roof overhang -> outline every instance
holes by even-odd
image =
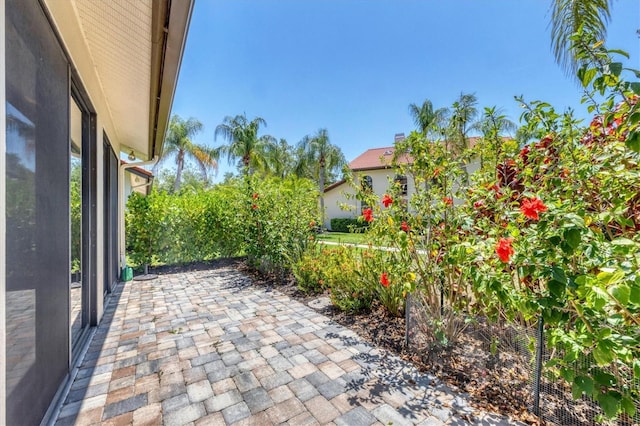
[[[187,37],[189,25],[195,0],[170,1],[166,0],[155,0],[152,19],[152,40],[154,40],[151,61],[152,65],[151,77],[149,139],[149,157],[161,155],[165,135],[167,128],[182,59]]]
[[[82,86],[83,91],[112,143],[121,151],[134,151],[136,157],[145,160],[161,153],[187,36],[194,0],[41,0],[45,4],[72,64],[72,73]]]

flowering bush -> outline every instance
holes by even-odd
[[[394,296],[402,300],[407,289],[424,301],[435,344],[453,343],[467,322],[477,316],[529,326],[543,320],[547,342],[554,356],[545,366],[547,372],[568,381],[576,398],[584,394],[599,402],[607,418],[623,413],[633,417],[640,394],[637,384],[640,379],[640,239],[636,231],[640,230],[640,109],[638,102],[640,83],[625,83],[620,77],[623,65],[612,60],[608,51],[598,43],[581,46],[590,60],[580,73],[588,101],[602,95],[606,101],[588,106],[596,115],[585,130],[569,113],[558,114],[549,104],[519,100],[524,108],[522,133],[532,141],[520,147],[485,135],[472,150],[451,155],[444,142],[434,142],[415,132],[396,146],[396,154],[410,153],[413,162],[396,166],[414,180],[416,189],[407,210],[394,200],[402,198],[392,181],[383,199],[362,191],[356,196],[371,207],[363,211],[362,220],[370,223],[369,233],[374,245],[392,249],[386,263],[363,264],[363,273],[377,277],[370,279],[380,298],[399,281],[405,284]],[[464,171],[470,157],[479,155],[483,160],[480,170],[466,179]],[[390,312],[400,312],[391,305]],[[578,363],[579,355],[587,357]]]

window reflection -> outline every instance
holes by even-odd
[[[71,258],[70,269],[71,273],[70,288],[71,324],[72,345],[76,342],[81,332],[83,324],[82,305],[83,278],[82,269],[82,113],[78,106],[72,99],[70,103],[71,107],[70,130],[70,184],[69,188],[71,232]]]
[[[36,292],[32,289],[21,290],[30,278],[30,272],[20,270],[20,265],[31,264],[35,261],[36,232],[35,225],[35,126],[27,117],[11,104],[6,102],[6,127],[6,228],[8,245],[6,269],[8,277],[25,276],[25,281],[7,280],[6,307],[6,366],[6,389],[8,394],[12,394],[25,374],[35,363],[35,320]]]

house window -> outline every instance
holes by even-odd
[[[394,183],[399,187],[399,194],[405,196],[408,194],[407,179],[407,177],[403,175],[396,175],[394,179]]]
[[[371,194],[373,189],[373,185],[371,176],[366,175],[362,177],[361,182],[361,190],[365,197]],[[361,202],[361,212],[370,207],[364,199]]]

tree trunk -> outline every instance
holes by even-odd
[[[319,196],[320,202],[321,222],[323,229],[325,226],[325,222],[324,224],[325,218],[324,198],[325,176],[325,166],[324,161],[322,158],[320,162],[319,185],[319,189],[320,193]]]
[[[252,173],[252,171],[250,167],[250,154],[245,154],[242,159],[245,170],[245,173],[250,176]]]
[[[184,162],[184,154],[181,150],[178,154],[176,178],[174,184],[173,192],[176,193],[179,191],[180,187],[181,176],[183,168]]]

